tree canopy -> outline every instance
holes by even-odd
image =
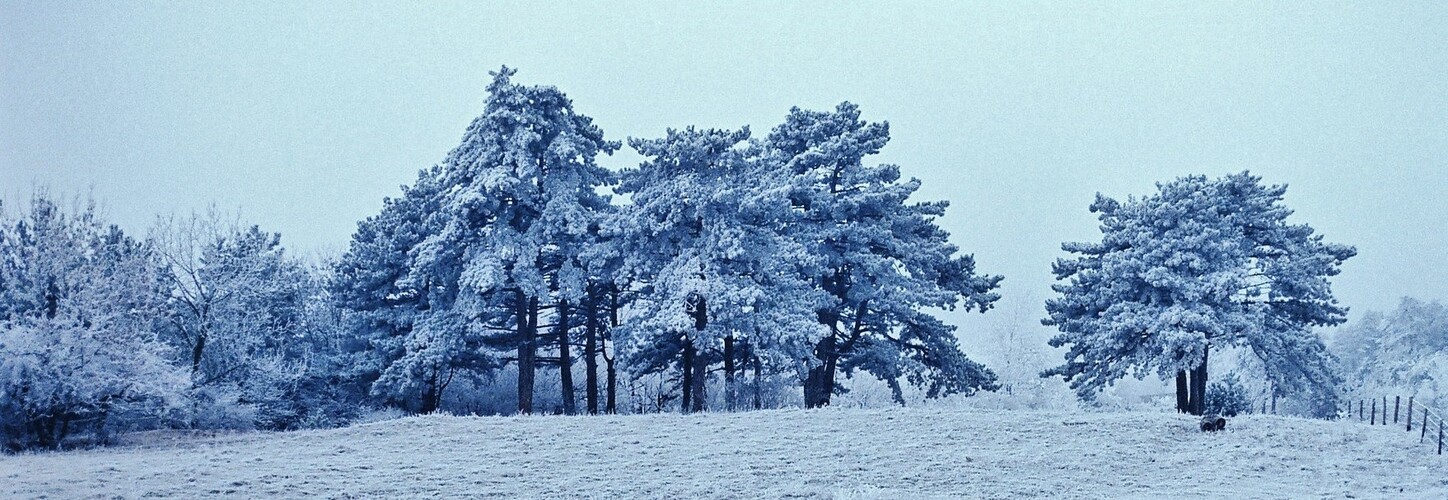
[[[1206,364],[1211,347],[1245,347],[1262,363],[1265,375],[1279,391],[1333,387],[1338,379],[1333,358],[1311,328],[1341,324],[1347,311],[1334,299],[1328,278],[1339,273],[1342,262],[1356,254],[1353,247],[1327,242],[1308,225],[1287,222],[1292,212],[1282,204],[1286,186],[1262,184],[1260,178],[1245,172],[1215,179],[1192,175],[1158,185],[1158,193],[1121,202],[1099,194],[1091,207],[1101,221],[1102,241],[1065,243],[1062,248],[1075,256],[1058,260],[1052,268],[1060,283],[1052,287],[1060,295],[1046,302],[1048,317],[1042,322],[1061,331],[1049,344],[1069,347],[1064,364],[1043,374],[1061,376],[1085,396],[1130,373],[1142,377],[1153,370],[1164,378],[1177,377],[1178,409],[1200,414],[1206,385]]]

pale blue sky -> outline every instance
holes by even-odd
[[[1336,281],[1339,297],[1356,310],[1391,308],[1400,295],[1448,299],[1448,98],[1448,4],[1441,2],[1285,3],[941,3],[867,5],[863,2],[693,4],[670,1],[622,6],[579,1],[545,9],[527,3],[131,2],[0,2],[0,197],[26,196],[36,185],[67,193],[93,191],[122,226],[141,233],[158,213],[186,213],[214,203],[282,235],[284,243],[303,254],[342,250],[357,222],[457,143],[467,123],[480,112],[487,72],[505,64],[519,68],[519,81],[558,85],[613,138],[658,136],[669,126],[751,127],[762,135],[791,107],[826,108],[846,99],[860,104],[868,120],[889,120],[894,138],[881,157],[924,181],[921,198],[949,199],[954,206],[942,223],[987,272],[1004,274],[1007,299],[1039,316],[1061,241],[1097,237],[1096,223],[1086,209],[1096,191],[1119,197],[1150,192],[1154,182],[1192,173],[1218,175],[1246,169],[1289,187],[1287,203],[1331,240],[1353,244],[1361,250]],[[604,164],[626,166],[637,157],[621,153]]]

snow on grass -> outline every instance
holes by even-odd
[[[1448,498],[1448,456],[1437,456],[1401,428],[1264,416],[1232,418],[1225,433],[1201,434],[1190,417],[1161,413],[1080,413],[897,408],[873,410],[835,409],[689,415],[482,417],[425,416],[322,431],[233,435],[146,446],[0,457],[0,498],[227,497],[387,498],[416,497],[752,498],[769,497],[870,499],[972,497],[1124,498],[1142,497],[1239,498]]]

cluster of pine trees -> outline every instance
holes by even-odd
[[[0,240],[0,426],[9,447],[56,446],[77,436],[103,441],[113,432],[149,428],[293,428],[347,423],[367,408],[395,408],[407,412],[599,413],[619,411],[623,381],[658,380],[660,389],[631,411],[759,408],[779,399],[778,391],[801,391],[807,407],[828,406],[841,374],[868,373],[886,381],[900,403],[907,383],[931,397],[995,389],[995,374],[962,354],[953,331],[930,311],[990,309],[1001,277],[980,274],[935,222],[947,203],[910,201],[920,181],[901,179],[898,167],[865,163],[888,142],[888,126],[861,120],[859,110],[848,102],[827,113],[795,109],[763,139],[747,130],[669,130],[664,137],[628,141],[647,160],[619,173],[599,166],[596,158],[620,149],[557,88],[514,84],[512,69],[495,72],[483,114],[469,126],[460,145],[360,224],[345,254],[317,268],[284,254],[278,236],[212,216],[161,221],[145,239],[133,239],[86,207],[67,210],[42,193],[20,212],[6,215]]]
[[[846,103],[829,112],[795,110],[765,138],[752,138],[749,130],[671,129],[664,137],[628,141],[646,160],[636,168],[615,172],[599,167],[596,158],[619,148],[557,88],[514,84],[512,69],[495,72],[484,113],[470,124],[461,144],[374,217],[362,222],[348,252],[339,260],[332,291],[341,306],[364,320],[357,330],[375,350],[375,373],[367,373],[372,395],[414,412],[435,410],[450,382],[485,379],[505,368],[516,374],[516,411],[534,412],[539,373],[558,377],[559,412],[615,411],[618,371],[677,374],[683,411],[706,410],[711,377],[720,375],[724,408],[759,407],[764,373],[799,374],[807,407],[829,405],[837,373],[867,372],[891,383],[899,399],[902,379],[938,396],[994,388],[994,374],[960,352],[952,328],[927,313],[931,309],[989,309],[1000,277],[977,274],[971,257],[960,255],[933,219],[943,214],[946,203],[908,201],[920,182],[901,179],[897,166],[865,164],[888,140],[887,125],[862,121],[857,107]],[[578,400],[577,364],[582,364],[582,406]],[[613,204],[605,188],[628,201]]]
[[[554,87],[520,85],[507,67],[493,74],[483,114],[473,121],[457,147],[359,225],[345,254],[316,267],[283,253],[279,236],[212,215],[163,220],[140,240],[101,220],[92,206],[66,208],[42,193],[16,213],[0,211],[0,427],[6,448],[57,447],[77,439],[104,442],[115,432],[162,428],[294,428],[338,425],[359,419],[370,409],[480,413],[593,413],[759,409],[785,392],[800,394],[804,407],[824,407],[842,390],[838,378],[864,372],[884,382],[903,405],[907,386],[929,398],[997,389],[996,374],[965,356],[939,310],[990,310],[1002,277],[980,273],[937,223],[947,203],[910,200],[921,184],[892,165],[867,163],[890,140],[887,124],[862,121],[858,107],[845,102],[829,112],[794,109],[763,138],[750,131],[684,128],[627,143],[646,159],[636,167],[613,172],[596,160],[621,148]],[[1049,344],[1067,348],[1065,364],[1041,375],[1064,377],[1085,399],[1126,374],[1176,379],[1180,411],[1203,412],[1209,351],[1244,348],[1260,361],[1257,371],[1276,391],[1318,394],[1330,402],[1339,380],[1334,359],[1311,329],[1344,321],[1327,280],[1354,251],[1286,221],[1282,188],[1244,173],[1223,178],[1186,177],[1160,185],[1157,195],[1120,202],[1101,196],[1092,207],[1101,217],[1103,241],[1064,245],[1074,257],[1056,262],[1059,296],[1047,302],[1047,324],[1061,331]]]

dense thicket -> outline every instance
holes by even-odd
[[[173,350],[158,336],[157,327],[166,310],[163,268],[150,246],[101,221],[91,205],[68,211],[40,194],[22,211],[6,217],[0,229],[0,427],[7,449],[60,446],[71,434],[91,434],[103,438],[120,424],[161,420],[182,409],[188,379],[186,369],[173,361]]]
[[[276,234],[224,222],[215,216],[162,221],[148,238],[140,241],[103,222],[92,206],[64,207],[42,192],[22,210],[4,215],[0,232],[0,428],[7,448],[58,447],[71,442],[105,442],[114,431],[159,428],[241,428],[284,429],[340,423],[355,415],[361,400],[347,393],[348,382],[338,379],[345,361],[337,355],[348,341],[317,273],[284,254]]]

